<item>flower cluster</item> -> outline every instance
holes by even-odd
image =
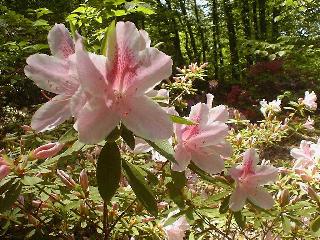
[[[157,49],[150,46],[150,39],[145,31],[138,31],[132,22],[118,22],[114,29],[109,32],[106,52],[106,56],[89,53],[84,49],[83,38],[79,35],[74,42],[66,28],[62,24],[58,24],[49,32],[48,40],[51,51],[53,55],[37,54],[30,56],[27,60],[28,64],[25,68],[25,74],[30,78],[41,88],[57,95],[38,110],[33,117],[31,127],[39,132],[52,129],[71,117],[75,118],[74,128],[79,132],[79,140],[85,143],[97,143],[103,140],[117,125],[120,121],[129,129],[137,135],[150,140],[167,139],[172,135],[172,124],[169,117],[163,109],[146,95],[157,83],[171,75],[172,69],[172,62],[171,58]]]
[[[320,141],[319,139],[317,143],[314,143],[310,141],[302,140],[300,144],[299,148],[293,148],[290,153],[292,157],[296,160],[294,166],[294,170],[307,171],[313,171],[319,161],[320,157]]]

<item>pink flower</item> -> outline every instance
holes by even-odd
[[[192,107],[191,106],[191,111],[188,119],[196,123],[193,125],[187,125],[175,124],[174,129],[177,140],[177,144],[175,147],[175,159],[178,163],[173,165],[173,171],[184,171],[192,160],[195,164],[201,169],[211,174],[217,173],[222,171],[224,167],[224,161],[221,156],[228,157],[231,152],[231,148],[230,144],[226,143],[224,139],[228,132],[228,127],[225,123],[228,119],[228,112],[225,106],[222,105],[212,108],[212,94],[207,94],[208,104],[199,103]]]
[[[312,168],[315,166],[315,158],[314,160],[316,149],[313,142],[302,140],[299,148],[294,148],[290,151],[290,155],[294,158],[296,159],[294,166],[294,170],[299,169],[304,170]]]
[[[302,102],[305,106],[311,110],[315,110],[317,109],[317,105],[316,100],[317,102],[317,97],[315,93],[314,92],[313,90],[310,94],[309,91],[306,91],[305,94],[305,96]]]
[[[7,176],[10,172],[10,167],[6,161],[5,160],[5,159],[0,156],[0,180],[1,180]]]
[[[307,130],[312,131],[314,130],[314,120],[310,118],[312,117],[308,116],[308,118],[304,124],[302,126],[306,128]]]
[[[37,148],[33,151],[33,156],[38,159],[44,159],[52,157],[56,155],[61,151],[64,146],[65,145],[58,142],[54,142],[56,143],[49,143],[41,146]]]
[[[190,226],[187,221],[185,217],[186,216],[181,216],[180,218],[171,224],[164,227],[164,230],[166,234],[168,240],[183,240],[185,236],[185,231],[189,230],[190,228]],[[169,213],[167,220],[168,219],[172,216],[178,213],[178,211],[174,211]]]
[[[268,209],[272,207],[274,203],[274,201],[271,195],[260,186],[270,182],[274,182],[278,176],[278,172],[276,168],[272,166],[262,165],[257,165],[259,159],[256,150],[251,148],[251,149],[246,150],[243,156],[243,161],[242,165],[235,167],[231,168],[229,171],[230,176],[234,179],[236,183],[236,187],[230,198],[229,204],[232,211],[236,212],[242,209],[245,203],[246,199],[249,199],[253,203],[261,208]]]
[[[109,34],[108,39],[107,57],[95,55],[90,58],[88,53],[83,48],[82,41],[80,38],[76,44],[76,52],[78,76],[83,89],[87,93],[91,95],[91,97],[79,113],[75,126],[79,133],[79,138],[82,142],[89,143],[96,143],[104,139],[116,126],[120,121],[129,129],[137,135],[150,140],[168,139],[172,134],[172,124],[169,117],[162,108],[148,97],[145,94],[162,80],[170,76],[172,71],[172,62],[171,58],[158,50],[150,46],[150,40],[146,31],[138,31],[133,23],[129,22],[118,22],[114,30]]]
[[[27,65],[24,70],[26,76],[34,81],[37,86],[47,91],[58,94],[37,110],[32,119],[30,126],[38,132],[54,129],[57,126],[76,114],[75,110],[80,110],[86,100],[86,97],[80,89],[75,64],[75,54],[74,43],[67,29],[63,24],[56,24],[49,32],[48,37],[48,41],[51,52],[53,56],[49,56],[45,54],[36,54],[32,55],[27,58]],[[70,107],[72,104],[74,111],[72,112]]]

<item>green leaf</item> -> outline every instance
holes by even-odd
[[[20,182],[16,182],[16,183],[12,185],[8,188],[6,192],[3,193],[0,197],[0,213],[1,213],[9,209],[12,205],[17,199],[20,194],[22,187],[21,183]]]
[[[148,184],[141,173],[138,166],[135,166],[128,162],[124,161],[123,162],[123,168],[126,174],[127,179],[135,194],[138,199],[144,206],[146,208],[148,212],[154,216],[158,216],[158,212],[157,203],[153,194]]]
[[[282,215],[282,226],[285,233],[290,233],[291,231],[291,223],[289,218],[284,215]]]
[[[122,138],[129,147],[133,150],[135,147],[135,139],[133,133],[129,130],[123,125],[121,125],[121,136]]]
[[[77,131],[73,128],[71,128],[59,138],[58,142],[62,144],[64,144],[75,141],[78,139],[78,135]]]
[[[241,211],[237,211],[239,212],[234,212],[234,218],[238,226],[242,229],[246,228],[245,227],[245,218],[242,214]]]
[[[32,176],[24,176],[21,181],[22,183],[22,184],[30,186],[36,185],[36,184],[41,182],[44,181],[40,178],[35,176],[31,177]]]
[[[150,15],[155,13],[152,9],[142,6],[137,6],[139,7],[135,8],[135,11],[145,13],[143,14]]]
[[[170,198],[177,204],[179,208],[184,208],[185,206],[185,201],[183,197],[183,191],[184,187],[186,184],[187,180],[185,176],[185,172],[181,172],[171,171],[171,174],[172,182],[170,182],[166,185],[168,189]]]
[[[223,214],[227,212],[229,208],[229,200],[231,195],[228,195],[228,196],[224,198],[221,204],[219,209],[219,213]]]
[[[120,130],[118,126],[113,130],[112,131],[107,137],[106,140],[109,142],[114,142],[119,139],[121,131],[120,133]]]
[[[197,123],[194,123],[194,122],[179,116],[174,115],[170,115],[170,117],[172,121],[172,122],[180,124],[189,125],[194,125]]]
[[[176,161],[174,157],[174,151],[172,146],[168,140],[165,140],[153,142],[149,140],[144,139],[145,141],[159,153],[167,159],[172,162],[176,163]]]
[[[317,232],[320,228],[320,216],[319,214],[317,218],[316,216],[316,219],[312,221],[311,225],[310,227],[313,232]]]
[[[115,21],[112,21],[112,22],[108,27],[105,33],[105,35],[102,42],[101,47],[101,54],[105,56],[107,55],[107,48],[108,46],[106,45],[110,44],[111,39],[109,38],[112,38],[112,34],[114,33],[115,29]]]
[[[96,173],[97,183],[99,192],[104,201],[109,202],[115,193],[119,186],[120,179],[121,173],[121,158],[120,153],[118,147],[116,143],[111,143],[107,142],[102,149],[98,159]]]
[[[186,215],[190,215],[189,216],[193,214],[193,212],[192,208],[187,208],[187,209],[180,211],[177,213],[173,215],[166,220],[163,225],[164,227],[168,225],[170,225],[176,221],[182,216],[186,214]]]

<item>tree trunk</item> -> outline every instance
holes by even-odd
[[[253,20],[253,26],[255,39],[259,39],[259,31],[258,22],[257,7],[257,1],[255,0],[253,0],[252,3]]]
[[[276,41],[279,36],[279,27],[278,22],[275,21],[275,18],[280,15],[280,9],[278,7],[274,6],[273,8],[272,15],[272,41],[275,42],[276,42]]]
[[[260,35],[260,39],[261,39],[265,40],[267,35],[266,28],[266,14],[265,16],[266,10],[266,0],[259,0],[259,19]]]
[[[225,15],[226,19],[228,34],[229,42],[231,70],[233,81],[238,82],[240,81],[239,66],[239,60],[237,48],[237,39],[234,25],[234,21],[232,11],[232,6],[229,0],[224,0],[223,2]]]
[[[248,0],[242,0],[241,16],[244,28],[244,34],[247,40],[250,40],[251,38],[251,31],[249,15],[249,10],[250,12]],[[253,62],[252,58],[250,54],[246,54],[245,56],[247,63],[247,65],[252,65],[253,63]]]
[[[201,39],[202,55],[202,62],[206,62],[206,43],[203,28],[202,23],[200,21],[198,6],[197,5],[196,0],[194,0],[194,5],[195,15],[197,23],[198,31],[199,34]]]
[[[191,46],[193,51],[193,61],[198,62],[199,62],[199,60],[197,50],[195,38],[192,29],[192,27],[188,19],[187,13],[185,5],[185,0],[179,0],[180,7],[184,18],[185,24],[187,28],[190,39]]]
[[[167,3],[168,10],[172,12],[171,16],[171,23],[170,25],[172,26],[174,35],[173,41],[175,48],[176,46],[175,56],[176,54],[175,58],[177,62],[176,61],[176,65],[180,66],[184,64],[185,62],[185,61],[182,54],[181,49],[181,44],[180,40],[178,27],[177,22],[174,15],[172,11],[171,3],[170,0],[166,0],[166,5]]]
[[[217,4],[217,0],[212,0],[212,9],[211,14],[212,12],[213,30],[213,45],[214,43],[213,50],[213,57],[214,75],[216,80],[220,79],[220,71],[218,59],[219,57],[219,52],[218,52],[220,47],[219,38],[220,33],[218,17]]]

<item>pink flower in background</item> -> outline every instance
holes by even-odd
[[[10,173],[10,167],[3,157],[0,156],[0,180],[1,180],[5,177]]]
[[[228,112],[225,106],[222,105],[212,108],[212,94],[207,94],[208,104],[199,103],[192,107],[190,112],[189,119],[195,123],[194,125],[187,125],[175,124],[174,129],[177,140],[177,144],[175,147],[175,158],[178,163],[173,165],[173,171],[184,171],[192,160],[195,164],[201,169],[211,174],[217,173],[222,171],[224,167],[224,161],[221,156],[228,157],[231,152],[231,148],[230,144],[225,142],[224,139],[228,132],[228,127],[225,123],[228,119]]]
[[[312,131],[315,129],[314,126],[314,120],[310,118],[312,117],[308,116],[308,118],[304,124],[303,123],[303,128],[304,126],[307,130]]]
[[[137,135],[150,140],[168,139],[172,134],[172,123],[169,117],[163,109],[145,94],[162,80],[170,76],[172,71],[172,61],[170,57],[155,48],[150,47],[150,40],[146,31],[138,31],[133,23],[129,22],[118,22],[114,30],[109,34],[107,47],[106,57],[97,55],[93,58],[90,58],[88,53],[83,49],[82,41],[80,38],[76,44],[77,69],[80,82],[82,87],[85,92],[91,95],[91,97],[79,113],[75,126],[79,133],[79,140],[86,143],[97,143],[104,139],[116,126],[120,121],[129,129]]]
[[[317,102],[317,97],[315,93],[314,92],[313,90],[310,94],[309,91],[306,91],[305,94],[305,96],[303,100],[302,101],[302,102],[305,106],[311,110],[315,110],[317,109],[317,105],[316,100]]]
[[[272,196],[265,190],[261,186],[270,182],[274,182],[278,175],[278,169],[272,166],[262,165],[257,165],[259,159],[256,150],[251,148],[245,151],[243,155],[243,161],[242,165],[235,167],[231,168],[229,171],[230,176],[234,179],[236,183],[236,187],[230,198],[229,205],[232,211],[236,212],[242,209],[245,203],[246,199],[249,199],[253,203],[261,208],[268,209],[272,207],[274,203]]]
[[[166,226],[163,228],[166,234],[168,240],[183,240],[185,236],[185,231],[189,230],[190,228],[190,226],[187,221],[185,217],[186,216],[181,216],[180,218],[171,224]],[[172,211],[174,212],[170,212],[167,219],[168,219],[172,216],[178,213],[178,211]]]
[[[58,94],[38,109],[32,118],[31,127],[38,132],[54,129],[57,126],[77,113],[71,111],[70,107],[72,104],[74,109],[80,109],[86,100],[84,95],[80,90],[75,65],[75,54],[74,43],[67,29],[63,24],[56,24],[49,32],[48,37],[48,41],[52,56],[44,54],[36,54],[32,55],[27,58],[27,65],[24,70],[26,76],[34,81],[37,86],[47,91]]]
[[[58,142],[54,142],[56,143],[50,143],[43,145],[39,147],[34,150],[33,151],[33,156],[38,159],[44,159],[55,156],[56,155],[61,151],[64,146],[65,145]]]
[[[294,164],[293,169],[298,173],[302,171],[309,171],[309,169],[312,173],[313,171],[316,166],[316,165],[320,158],[320,138],[317,143],[314,143],[310,141],[302,140],[299,148],[294,148],[290,151],[290,155],[296,160]]]

